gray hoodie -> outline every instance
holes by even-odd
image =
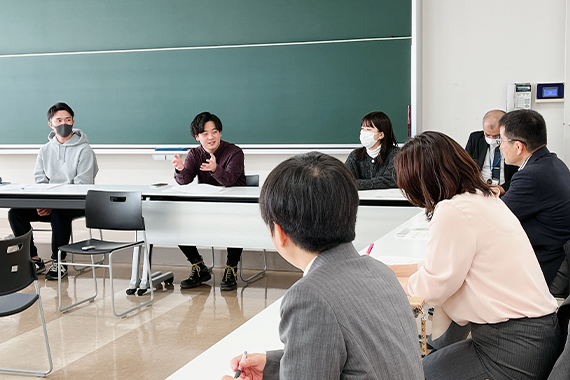
[[[40,148],[34,171],[34,175],[36,183],[77,184],[94,184],[94,180],[98,171],[98,167],[96,157],[92,149],[89,145],[87,136],[80,129],[73,129],[73,136],[63,144],[58,141],[53,130],[48,136],[49,142]]]

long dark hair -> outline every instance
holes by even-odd
[[[381,146],[379,157],[375,162],[376,165],[381,165],[387,157],[389,152],[389,147],[398,145],[398,143],[394,133],[391,121],[385,113],[380,111],[374,111],[364,116],[361,122],[361,127],[368,127],[377,128],[379,132],[383,132],[384,136],[380,142]],[[361,161],[366,158],[366,148],[363,147],[356,150],[355,153],[357,161]]]
[[[479,189],[484,195],[489,196],[493,194],[490,186],[483,181],[478,166],[464,149],[455,141],[443,133],[431,131],[427,131],[409,140],[402,148],[396,156],[394,165],[397,175],[397,183],[412,204],[425,208],[426,216],[431,219],[436,206],[439,202],[465,192],[474,193]]]

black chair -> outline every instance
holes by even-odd
[[[242,281],[248,283],[253,282],[253,280],[259,276],[265,275],[267,268],[267,260],[266,251],[264,248],[263,252],[264,264],[264,268],[260,271],[249,277],[244,279],[243,274],[243,257],[239,263],[239,274]],[[253,175],[246,175],[246,186],[259,187],[259,174]],[[211,247],[212,262],[212,266],[210,269],[214,266],[214,247]]]
[[[59,311],[66,312],[71,308],[86,302],[92,302],[98,294],[95,267],[109,268],[112,312],[118,317],[124,317],[130,312],[151,304],[154,298],[153,286],[150,286],[151,294],[150,300],[144,302],[121,313],[115,311],[114,296],[112,257],[115,252],[129,248],[142,249],[144,258],[143,264],[144,268],[143,272],[149,276],[148,281],[152,283],[150,276],[149,250],[146,238],[144,220],[142,214],[142,195],[140,191],[107,191],[89,190],[86,197],[86,206],[85,210],[86,226],[89,230],[90,239],[59,247],[58,256],[58,281]],[[61,286],[61,265],[71,265],[71,263],[65,263],[61,261],[61,252],[72,253],[78,255],[86,255],[91,257],[91,263],[82,263],[81,265],[93,267],[93,276],[95,291],[94,295],[66,307],[62,307]],[[133,231],[136,238],[129,242],[117,242],[92,238],[92,229],[109,230]],[[108,254],[108,264],[95,262],[94,255]],[[138,240],[140,235],[144,239]]]
[[[49,363],[49,369],[45,371],[9,368],[0,368],[0,371],[15,373],[32,374],[38,376],[45,376],[50,373],[53,369],[51,354],[42,304],[35,267],[31,259],[30,252],[30,244],[32,233],[31,230],[26,234],[20,237],[4,240],[0,240],[0,317],[10,316],[24,311],[37,302],[44,335],[45,344]],[[19,291],[28,287],[32,283],[34,283],[35,289],[35,293],[20,293]],[[33,350],[37,347],[29,347]],[[34,359],[30,356],[30,362]]]

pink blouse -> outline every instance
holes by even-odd
[[[503,322],[509,319],[528,317],[541,317],[557,310],[557,302],[550,293],[530,242],[519,221],[503,202],[496,197],[477,194],[463,193],[437,204],[430,226],[430,233],[425,260],[416,273],[410,277],[408,285],[409,295],[423,297],[430,306],[440,306],[451,319],[461,325],[471,322],[482,324]]]

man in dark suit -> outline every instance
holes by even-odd
[[[472,132],[465,148],[468,153],[478,165],[482,172],[483,178],[487,183],[495,185],[499,190],[501,195],[505,193],[509,188],[512,176],[518,169],[516,166],[505,164],[504,159],[501,154],[500,150],[496,141],[499,137],[499,119],[506,113],[501,110],[492,110],[487,112],[483,118],[483,130]]]
[[[243,378],[259,380],[286,379],[311,379],[328,380],[351,379],[424,379],[417,338],[417,329],[409,303],[395,275],[386,265],[366,255],[360,256],[352,244],[355,234],[356,217],[359,201],[356,180],[347,167],[337,159],[321,153],[312,152],[290,158],[277,166],[267,177],[259,197],[261,216],[269,228],[273,243],[281,256],[304,272],[303,278],[297,281],[284,295],[281,305],[280,337],[285,346],[283,350],[269,351],[265,354],[250,354],[242,361],[241,355],[231,360],[231,367],[235,372],[240,364]],[[232,380],[228,375],[223,380]]]
[[[500,147],[505,158],[505,163],[520,166],[518,172],[513,175],[509,191],[501,198],[518,218],[530,240],[551,292],[556,296],[557,290],[551,286],[555,277],[565,275],[557,272],[565,258],[563,246],[570,238],[570,172],[565,164],[554,153],[550,153],[546,146],[547,134],[544,118],[535,110],[515,110],[504,115],[500,120]]]

